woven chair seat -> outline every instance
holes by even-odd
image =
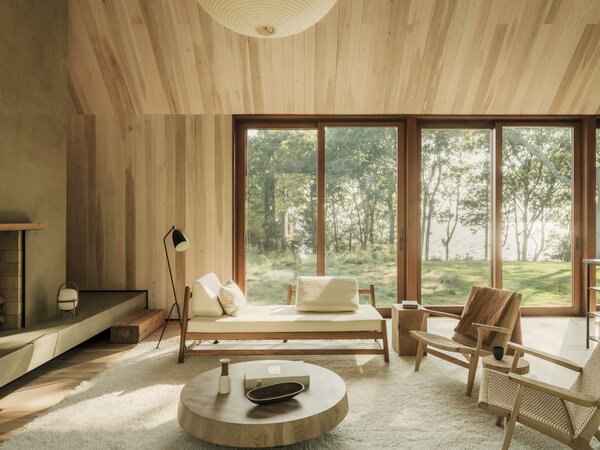
[[[555,396],[539,391],[526,388],[519,412],[519,421],[524,422],[530,420],[564,435],[570,438],[575,434],[569,422],[569,413],[562,400]],[[508,416],[514,405],[519,384],[510,380],[506,374],[488,369],[483,369],[479,398],[479,406],[498,415]]]
[[[452,339],[442,336],[422,331],[411,331],[410,333],[412,337],[428,345],[448,351],[464,353],[472,353],[475,349],[472,347],[459,343]]]

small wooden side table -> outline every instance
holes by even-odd
[[[513,363],[513,357],[511,356],[505,355],[502,360],[496,360],[493,355],[488,355],[483,358],[483,367],[505,373],[509,373]],[[521,375],[527,374],[529,372],[530,368],[529,362],[523,358],[519,358],[518,364],[516,369],[514,373]]]
[[[403,309],[401,304],[392,304],[391,308],[392,320],[392,349],[400,356],[415,356],[417,352],[418,342],[409,335],[410,331],[415,330],[421,330],[423,318],[423,312],[424,308],[420,305],[418,309]]]

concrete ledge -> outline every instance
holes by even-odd
[[[25,329],[11,330],[0,333],[0,387],[10,382],[103,331],[111,327],[116,322],[125,318],[134,312],[146,308],[146,293],[138,291],[124,291],[106,292],[81,292],[80,311],[77,318],[64,316],[59,320],[36,325]]]

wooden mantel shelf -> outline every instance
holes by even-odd
[[[0,231],[20,231],[41,230],[47,228],[47,224],[37,223],[0,223]]]

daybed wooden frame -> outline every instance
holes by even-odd
[[[188,320],[183,320],[178,362],[183,364],[185,356],[241,356],[264,355],[346,355],[369,354],[380,354],[384,356],[385,362],[389,362],[389,351],[386,322],[383,318],[381,324],[381,331],[317,332],[249,332],[217,333],[187,332]],[[365,339],[382,340],[383,346],[379,348],[354,348],[334,349],[330,348],[314,349],[226,349],[197,350],[193,349],[194,345],[186,347],[185,340],[199,341],[246,340],[281,340],[285,341],[292,340],[337,340],[339,339]],[[191,289],[186,286],[184,300],[182,317],[187,318],[190,305]],[[370,285],[368,289],[360,289],[358,294],[368,294],[371,298],[371,305],[375,308],[375,296],[374,285]],[[291,284],[288,288],[288,294],[287,305],[291,304],[291,299],[295,290]]]

